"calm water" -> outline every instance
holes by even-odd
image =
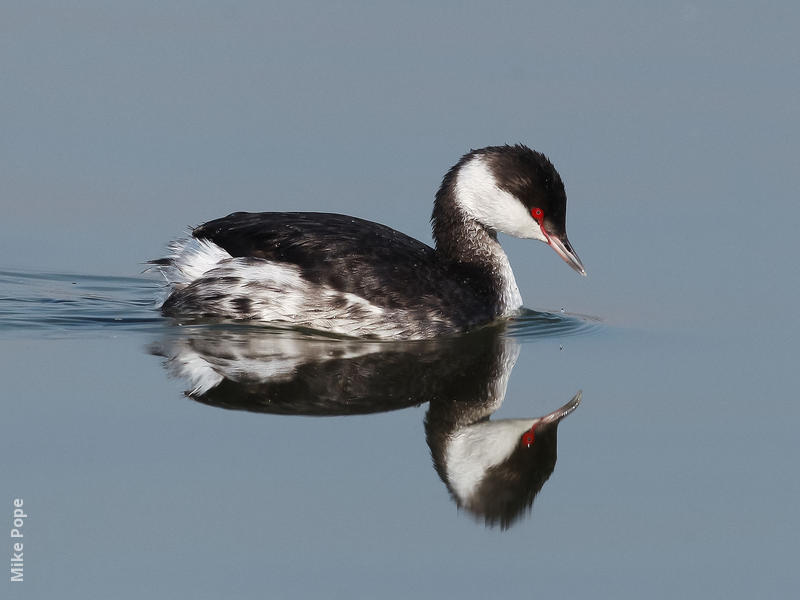
[[[48,595],[65,584],[88,595],[123,589],[133,597],[172,588],[198,598],[251,592],[255,586],[289,596],[351,597],[356,595],[484,597],[496,589],[520,595],[534,587],[570,593],[630,594],[647,588],[654,597],[785,595],[795,583],[797,481],[791,476],[798,409],[789,398],[762,396],[759,384],[713,360],[726,351],[694,336],[654,335],[572,315],[529,312],[505,325],[438,342],[388,343],[335,339],[288,330],[226,325],[178,327],[153,310],[161,285],[146,279],[6,271],[0,273],[0,328],[6,387],[3,479],[30,514],[24,526],[26,594]],[[566,404],[564,420],[535,428],[532,444],[519,441],[538,419]]]
[[[795,175],[800,148],[800,3],[781,0],[769,3],[438,3],[96,2],[5,4],[0,21],[0,372],[2,407],[0,482],[5,556],[12,556],[13,498],[24,499],[24,583],[4,582],[2,598],[477,598],[546,596],[572,598],[789,598],[798,595],[800,406],[797,400],[800,182]],[[566,185],[568,235],[589,275],[579,278],[542,244],[502,238],[526,305],[538,311],[461,338],[416,344],[364,343],[287,330],[221,325],[176,326],[155,311],[162,284],[139,275],[143,262],[163,255],[165,244],[191,226],[239,210],[306,210],[349,214],[386,224],[427,243],[432,199],[444,173],[467,149],[519,141],[549,155]],[[533,421],[564,408],[557,429]]]

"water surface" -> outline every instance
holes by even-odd
[[[758,383],[731,374],[713,357],[736,356],[736,349],[700,344],[696,337],[655,335],[566,314],[527,311],[512,321],[451,339],[404,343],[338,339],[289,329],[230,324],[179,326],[154,310],[161,284],[147,279],[7,271],[0,273],[0,328],[8,394],[4,451],[18,458],[5,464],[3,476],[30,510],[30,594],[70,577],[90,554],[99,575],[75,588],[100,592],[113,585],[141,585],[141,571],[150,573],[143,589],[155,592],[185,580],[200,598],[225,592],[230,582],[208,572],[217,561],[247,580],[294,594],[321,594],[334,581],[338,595],[396,585],[396,598],[408,594],[407,573],[414,573],[413,591],[424,596],[445,595],[465,568],[479,572],[489,564],[504,565],[503,589],[524,593],[532,571],[541,582],[580,592],[585,583],[571,578],[575,565],[610,592],[660,580],[659,598],[702,584],[724,590],[786,589],[790,581],[796,482],[788,478],[797,409],[787,398],[757,396]],[[520,440],[537,420],[571,400],[573,412],[555,427],[535,429],[534,454]],[[496,581],[473,582],[460,595],[479,597],[497,586]],[[745,559],[769,558],[766,572]],[[687,551],[704,561],[684,560]],[[582,388],[583,403],[572,397]]]

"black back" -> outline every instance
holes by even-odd
[[[374,304],[388,309],[419,310],[423,319],[424,313],[439,312],[463,326],[485,322],[492,319],[490,311],[494,302],[492,285],[487,277],[442,258],[434,249],[389,227],[350,216],[326,213],[296,212],[276,212],[254,213],[238,212],[206,223],[192,231],[195,238],[208,240],[223,248],[234,257],[252,257],[298,266],[307,281],[357,295]]]

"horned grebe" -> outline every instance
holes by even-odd
[[[546,242],[574,269],[585,276],[583,265],[569,243],[565,230],[566,196],[562,180],[551,162],[542,154],[520,145],[476,149],[463,156],[446,174],[436,195],[431,219],[435,249],[383,225],[344,215],[311,212],[235,213],[194,228],[190,238],[170,243],[171,256],[152,262],[164,275],[172,290],[160,309],[165,316],[234,319],[289,324],[351,336],[406,339],[420,339],[466,331],[515,312],[523,303],[507,257],[497,239],[497,232]]]

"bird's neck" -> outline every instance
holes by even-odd
[[[506,315],[513,312],[521,307],[522,301],[508,258],[497,239],[496,233],[469,216],[460,206],[457,200],[455,186],[446,177],[436,197],[431,221],[436,250],[446,260],[457,265],[464,270],[473,272],[476,279],[485,279],[496,296],[494,300],[496,316]]]

